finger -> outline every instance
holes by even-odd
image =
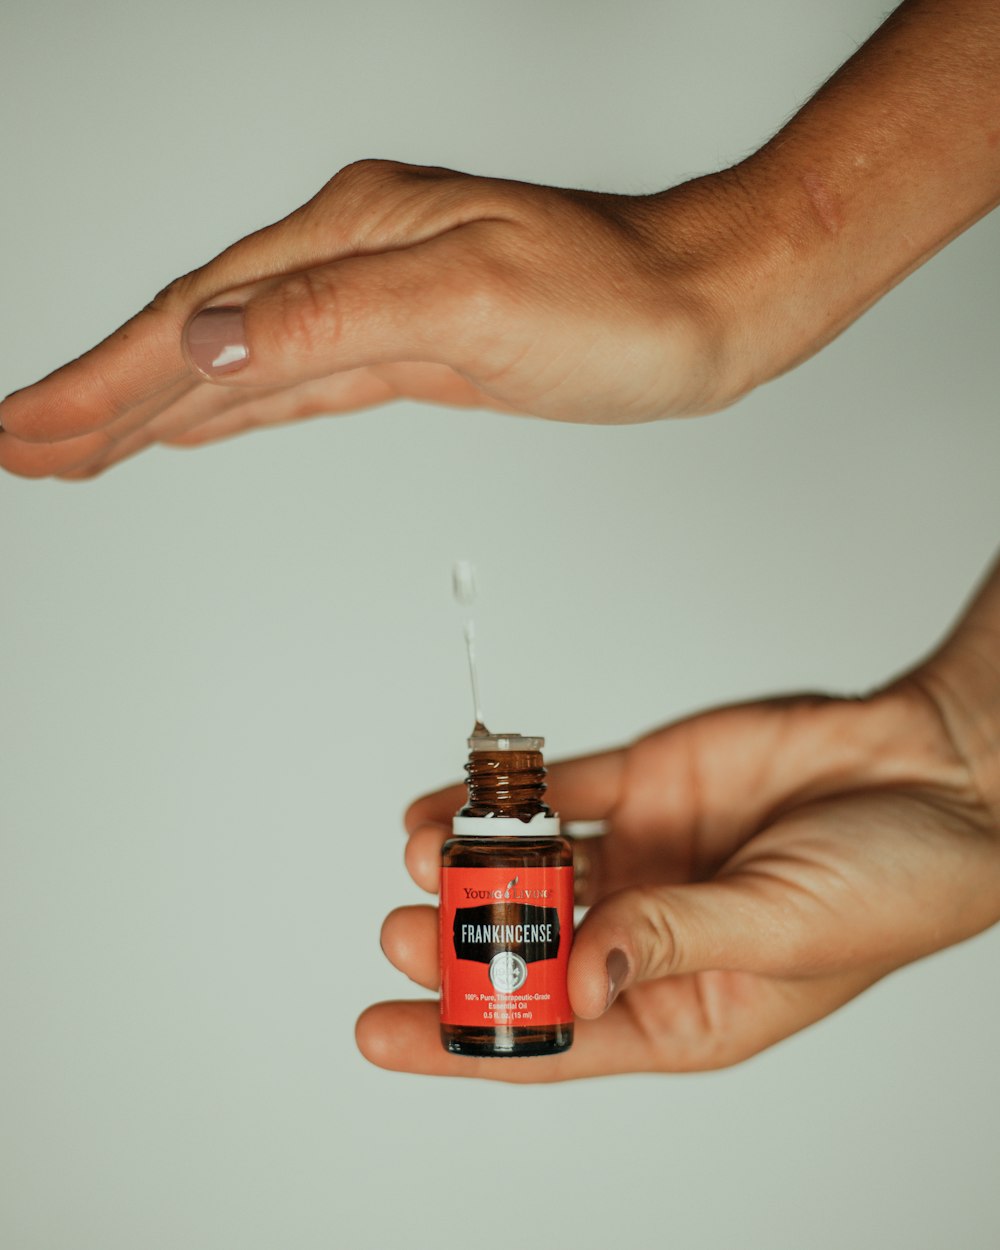
[[[574,902],[580,906],[589,906],[601,896],[601,882],[600,866],[606,857],[605,846],[607,835],[595,837],[578,838],[568,834],[573,851],[574,887]]]
[[[393,400],[397,397],[390,386],[366,370],[353,370],[328,378],[322,378],[286,387],[263,388],[260,392],[221,391],[230,401],[224,408],[201,421],[163,432],[154,441],[180,447],[194,447],[270,426],[304,420],[317,416],[357,411]]]
[[[163,402],[191,387],[192,383],[178,340],[184,317],[168,311],[148,308],[137,314],[96,347],[31,386],[13,393],[0,404],[0,426],[23,441],[45,443],[81,436],[103,428],[126,415],[139,404]]]
[[[157,443],[181,446],[193,446],[264,425],[300,419],[323,412],[365,406],[389,397],[387,387],[376,379],[371,380],[363,393],[356,374],[350,374],[339,387],[340,379],[325,379],[295,387],[256,388],[248,391],[234,391],[191,381],[167,405],[142,405],[101,432],[108,440],[101,451],[61,476],[93,476]],[[339,396],[340,408],[327,402]]]
[[[270,275],[294,272],[337,253],[331,251],[330,231],[304,227],[302,217],[310,219],[312,201],[296,213],[236,242],[207,264],[171,283],[144,308],[92,349],[33,384],[8,396],[0,405],[0,427],[28,442],[55,442],[105,428],[147,405],[158,412],[179,389],[191,389],[192,377],[182,350],[181,333],[190,313],[217,292]],[[348,238],[339,238],[338,245],[345,253],[351,249]]]
[[[37,468],[23,470],[33,477],[52,473],[67,477],[93,476],[155,444],[192,448],[255,430],[325,415],[353,412],[401,398],[429,399],[434,403],[512,411],[445,366],[419,362],[352,370],[294,385],[235,390],[203,384],[188,385],[187,392],[171,404],[141,412],[141,421],[130,413],[101,432],[109,441],[93,443],[74,452],[41,452]]]
[[[440,888],[441,855],[443,844],[451,835],[451,828],[442,825],[426,824],[418,827],[408,838],[404,855],[404,860],[411,877],[418,886],[429,893],[437,894]],[[588,905],[594,897],[593,885],[594,843],[604,839],[590,839],[584,842],[572,841],[574,861],[574,897],[577,904]]]
[[[87,458],[54,471],[57,476],[69,479],[92,478],[114,465],[138,453],[159,440],[165,433],[187,429],[237,402],[227,394],[203,383],[185,386],[170,402],[156,405],[144,404],[87,438],[104,438],[103,445]],[[57,449],[70,446],[78,440],[66,440],[48,446]]]
[[[408,838],[404,855],[404,859],[407,869],[415,883],[427,892],[436,894],[440,887],[441,853],[444,842],[451,836],[450,826],[425,824],[418,827]]]
[[[422,797],[414,801],[407,810],[404,816],[404,826],[411,835],[423,826],[430,824],[450,828],[452,819],[467,800],[467,789],[464,783],[457,783]]]
[[[359,367],[398,361],[428,361],[468,371],[502,372],[518,345],[497,329],[510,321],[512,292],[489,257],[491,222],[477,222],[416,245],[387,252],[348,258],[218,295],[185,325],[184,350],[195,374],[218,382],[245,385],[287,384]]]
[[[440,965],[437,909],[426,905],[400,907],[389,914],[383,923],[380,940],[383,951],[393,966],[424,988],[436,991],[440,984]]]
[[[94,348],[37,383],[6,398],[0,406],[0,426],[26,441],[52,442],[105,427],[165,388],[192,380],[181,347],[181,331],[192,312],[208,302],[217,303],[219,293],[281,274],[293,274],[338,258],[413,245],[483,217],[500,216],[508,194],[504,184],[436,168],[409,166],[387,161],[360,161],[340,171],[314,198],[287,217],[234,243],[210,262],[171,283],[149,305]]]
[[[798,798],[802,785],[812,785],[819,761],[832,759],[836,784],[843,786],[843,743],[860,737],[856,710],[847,725],[839,704],[814,696],[723,708],[669,725],[634,742],[628,750],[619,799],[609,814],[610,834],[583,847],[590,871],[581,902],[593,902],[623,889],[639,886],[666,886],[710,879],[739,846],[746,842],[792,793]],[[796,760],[793,770],[786,765],[789,756]]]
[[[437,1002],[385,1002],[366,1009],[356,1024],[356,1039],[363,1056],[379,1066],[398,1071],[530,1083],[549,1082],[630,1072],[690,1072],[720,1069],[740,1063],[835,1011],[878,980],[879,974],[868,970],[806,980],[771,979],[748,974],[710,973],[636,985],[597,1021],[576,1020],[572,1047],[560,1055],[521,1062],[512,1058],[472,1058],[452,1055],[443,1050]]]
[[[226,416],[226,410],[245,404],[248,398],[242,394],[235,395],[204,384],[193,384],[187,379],[184,386],[160,397],[157,402],[143,403],[102,429],[89,434],[50,443],[26,442],[0,432],[0,466],[20,475],[32,477],[54,476],[69,480],[90,478],[158,442],[182,441],[189,430]],[[270,392],[256,399],[258,403],[268,403]]]
[[[808,892],[763,873],[748,872],[702,884],[631,888],[613,894],[592,906],[575,935],[568,973],[570,996],[576,1014],[589,1020],[600,1016],[623,991],[644,981],[708,971],[747,972],[777,976],[811,973],[818,967],[817,953],[831,946],[837,953],[836,928],[827,909]]]
[[[554,763],[547,769],[545,801],[565,819],[603,819],[610,816],[623,796],[626,750],[621,748]],[[455,784],[417,799],[406,812],[404,822],[407,829],[412,831],[426,823],[450,824],[452,818],[466,800],[467,792],[464,784]]]
[[[489,407],[496,410],[511,411],[510,407],[493,399],[448,367],[424,362],[398,362],[393,364],[346,371],[285,388],[268,388],[260,398],[245,397],[242,392],[222,391],[233,398],[226,410],[198,424],[193,423],[183,431],[160,437],[158,441],[172,445],[193,447],[271,425],[326,415],[352,412],[400,398],[416,399],[466,408]]]
[[[107,454],[113,442],[102,430],[56,443],[34,443],[25,441],[6,432],[0,432],[0,468],[22,477],[37,478],[68,474]]]
[[[240,392],[234,393],[204,384],[195,386],[181,399],[136,428],[126,429],[117,422],[102,432],[110,436],[106,448],[81,466],[81,476],[94,476],[158,443],[183,445],[191,432],[220,421],[232,420],[231,410],[276,405],[289,410],[292,406],[285,395],[274,388],[248,394]],[[59,473],[59,476],[78,476],[74,473]]]
[[[315,237],[296,229],[293,217],[285,219],[236,243],[205,266],[173,282],[139,312],[92,349],[33,384],[8,396],[0,405],[0,426],[27,442],[56,442],[127,421],[138,425],[192,388],[193,380],[182,350],[181,333],[191,311],[220,289],[259,278],[263,272],[294,271],[318,257]]]
[[[4,436],[0,435],[0,465],[22,475],[36,477],[50,475],[74,479],[94,476],[157,443],[192,446],[247,429],[313,415],[325,409],[319,387],[328,392],[330,379],[293,388],[259,388],[249,392],[235,392],[186,379],[184,384],[142,404],[94,434],[52,443],[21,443],[4,448]],[[387,397],[385,386],[375,382],[370,396],[358,396],[357,408]]]
[[[375,1004],[364,1012],[356,1024],[356,1042],[362,1054],[373,1064],[387,1069],[432,1075],[465,1077],[533,1084],[633,1071],[649,1071],[655,1066],[656,1056],[649,1040],[623,1003],[600,1021],[578,1023],[571,1048],[562,1054],[521,1060],[514,1058],[479,1058],[448,1054],[440,1039],[439,1008],[437,1002],[400,1001]]]

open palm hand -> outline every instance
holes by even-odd
[[[0,467],[25,476],[90,477],[155,443],[189,447],[316,414],[349,412],[401,397],[573,421],[630,422],[724,407],[751,385],[743,350],[738,369],[724,329],[734,320],[732,302],[719,291],[740,286],[741,257],[752,252],[748,230],[733,208],[736,184],[723,172],[655,196],[633,197],[547,187],[389,161],[361,161],[340,171],[313,199],[279,222],[237,242],[209,263],[172,283],[144,309],[94,349],[0,403]]]

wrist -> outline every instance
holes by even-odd
[[[816,208],[794,174],[779,167],[763,151],[734,166],[639,201],[648,207],[656,250],[664,258],[665,285],[672,301],[678,297],[693,311],[710,346],[716,386],[703,410],[723,408],[810,357],[837,335],[889,287],[883,283],[871,289],[860,285],[844,246],[816,221]]]
[[[779,374],[815,353],[942,247],[1000,203],[1000,153],[995,134],[995,82],[1000,63],[1000,12],[993,0],[961,0],[955,4],[904,3],[874,35],[767,144],[725,174],[733,199],[742,200],[750,286],[741,295],[742,353],[755,360],[760,374],[751,384]]]
[[[674,324],[680,313],[689,323],[703,359],[702,384],[684,411],[699,413],[723,409],[794,365],[799,342],[794,332],[802,327],[789,317],[776,316],[796,261],[790,230],[760,193],[755,178],[740,164],[651,195],[629,200],[628,226],[644,243],[644,267],[657,278],[660,322]]]

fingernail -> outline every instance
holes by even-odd
[[[184,344],[191,363],[207,378],[232,373],[244,367],[249,359],[249,349],[246,343],[243,308],[239,306],[219,306],[201,310],[187,324],[184,334]]]
[[[612,1006],[628,974],[629,966],[627,957],[622,950],[615,948],[608,955],[606,964],[608,987],[605,1011]]]

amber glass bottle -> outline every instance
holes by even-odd
[[[479,726],[469,740],[468,802],[455,817],[452,837],[443,847],[441,899],[441,1037],[446,1050],[463,1055],[516,1057],[549,1054],[566,1050],[572,1042],[573,1026],[566,987],[566,973],[573,930],[573,877],[571,844],[560,834],[559,818],[544,803],[543,739],[513,734],[492,735]]]

